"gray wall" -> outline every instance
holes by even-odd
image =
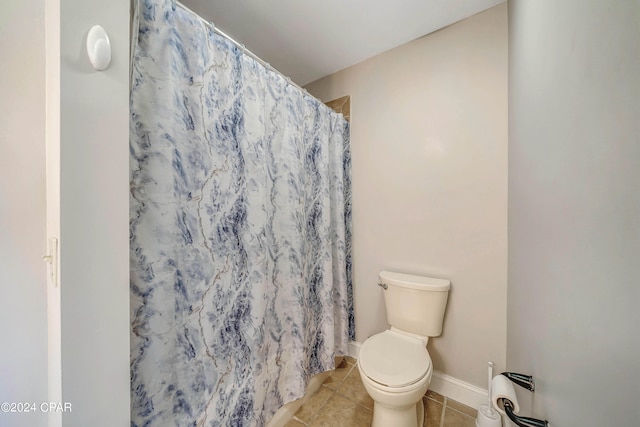
[[[47,400],[46,269],[41,257],[46,252],[45,225],[45,117],[44,0],[0,1],[0,124],[0,389],[0,402],[39,402]],[[18,414],[0,413],[0,425],[4,427],[24,426],[35,427],[46,426],[47,416],[42,413]]]
[[[523,414],[547,417],[554,426],[636,426],[640,421],[640,257],[640,1],[566,0],[514,1],[509,2],[510,77],[509,96],[509,243],[507,368],[535,374],[538,389],[534,395],[520,392]]]
[[[129,0],[108,1],[60,0],[60,196],[62,376],[62,400],[73,404],[73,412],[63,414],[62,420],[65,427],[120,427],[130,425],[129,344],[128,177],[129,167],[128,123],[129,75]],[[112,64],[107,70],[98,73],[90,66],[84,46],[87,32],[95,24],[101,24],[108,33],[112,44]]]

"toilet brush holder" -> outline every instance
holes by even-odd
[[[478,411],[476,422],[476,427],[502,427],[502,423],[500,414],[495,410],[488,405],[484,404],[479,406]]]
[[[476,421],[476,427],[502,427],[502,421],[501,416],[492,406],[492,389],[493,367],[494,366],[493,362],[488,362],[488,391],[489,403],[487,404],[480,405],[478,409],[478,413]]]

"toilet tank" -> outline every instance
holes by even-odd
[[[379,275],[380,283],[387,288],[383,291],[388,323],[393,327],[403,331],[427,337],[435,337],[440,335],[442,331],[443,320],[449,291],[451,286],[448,280],[383,271]]]

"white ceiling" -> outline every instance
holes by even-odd
[[[505,0],[180,0],[183,4],[210,21],[223,31],[300,85],[304,85],[446,26],[500,3]]]

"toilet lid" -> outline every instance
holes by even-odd
[[[415,338],[390,331],[386,331],[368,338],[362,345],[358,362],[363,373],[377,383],[390,387],[402,387],[410,385],[422,379],[427,373],[431,366],[431,360],[423,342]]]

